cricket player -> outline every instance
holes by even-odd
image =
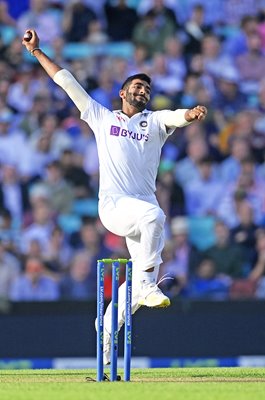
[[[26,48],[39,62],[54,82],[63,88],[79,110],[82,118],[91,128],[94,132],[97,144],[100,165],[99,206],[99,215],[103,224],[107,229],[115,234],[126,238],[126,242],[133,264],[133,277],[132,310],[133,314],[140,306],[155,307],[166,307],[170,305],[170,299],[162,293],[157,284],[157,279],[160,265],[162,261],[161,254],[164,244],[164,230],[165,216],[157,201],[155,194],[155,183],[160,160],[161,150],[168,136],[172,134],[177,127],[182,127],[194,121],[203,121],[207,113],[206,107],[199,105],[192,109],[165,110],[152,112],[145,108],[150,99],[151,87],[151,78],[144,74],[138,74],[127,78],[120,89],[121,109],[113,111],[107,109],[91,98],[68,70],[63,69],[52,61],[39,47],[39,38],[34,30],[27,30],[22,43]],[[104,321],[104,363],[109,364],[110,357],[111,303],[106,310]],[[125,283],[119,287],[119,304],[118,319],[119,329],[123,325],[125,313]]]

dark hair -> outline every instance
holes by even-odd
[[[46,164],[46,168],[54,167],[58,169],[61,169],[62,167],[61,162],[59,160],[55,159],[56,160],[52,160]]]
[[[206,164],[210,165],[213,164],[213,160],[214,161],[212,157],[209,155],[207,155],[203,157],[199,160],[199,165]]]
[[[129,85],[133,80],[138,79],[142,80],[146,82],[150,85],[151,83],[151,78],[147,75],[143,73],[139,73],[128,77],[123,83],[121,88],[123,89]]]

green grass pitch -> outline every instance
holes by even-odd
[[[172,368],[168,369],[132,369],[131,382],[87,382],[86,377],[96,378],[95,370],[0,370],[0,400],[34,400],[38,399],[53,400],[156,400],[234,400],[265,400],[265,368]]]

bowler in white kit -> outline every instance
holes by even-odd
[[[117,235],[124,237],[133,263],[133,277],[132,310],[133,314],[140,306],[155,307],[166,307],[170,305],[170,299],[164,295],[157,285],[157,279],[160,265],[162,261],[161,254],[164,244],[164,230],[165,216],[157,201],[155,194],[156,189],[155,183],[160,160],[161,149],[169,135],[173,133],[176,127],[182,127],[196,120],[203,121],[207,113],[206,107],[200,105],[191,109],[167,110],[151,112],[145,108],[150,99],[151,85],[151,78],[144,74],[136,74],[125,81],[119,93],[122,102],[121,110],[112,111],[105,108],[90,97],[75,79],[71,73],[54,63],[39,47],[39,38],[34,30],[27,30],[33,35],[29,42],[23,39],[22,43],[32,55],[36,57],[49,76],[60,86],[64,89],[80,111],[82,119],[88,123],[95,135],[98,151],[100,167],[99,198],[99,216],[104,226],[110,231]],[[107,308],[104,319],[104,363],[109,364],[110,358],[111,304]],[[125,283],[119,287],[119,298],[118,323],[120,329],[124,322],[125,304]]]

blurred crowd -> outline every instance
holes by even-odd
[[[149,108],[153,110],[187,108],[200,104],[209,107],[205,123],[194,123],[175,132],[164,145],[157,181],[157,196],[166,216],[166,242],[161,269],[161,287],[171,297],[222,300],[248,298],[265,298],[265,86],[265,0],[127,0],[26,0],[18,2],[0,0],[0,298],[13,301],[90,300],[96,297],[96,260],[105,257],[129,257],[124,240],[106,231],[100,222],[97,211],[98,179],[98,158],[93,132],[79,117],[79,113],[68,97],[53,82],[20,44],[26,28],[35,28],[40,38],[40,45],[61,66],[69,69],[92,97],[110,109],[121,108],[118,93],[121,84],[128,75],[144,71],[152,77],[152,94]],[[111,284],[110,265],[106,270],[106,295],[110,297]]]

